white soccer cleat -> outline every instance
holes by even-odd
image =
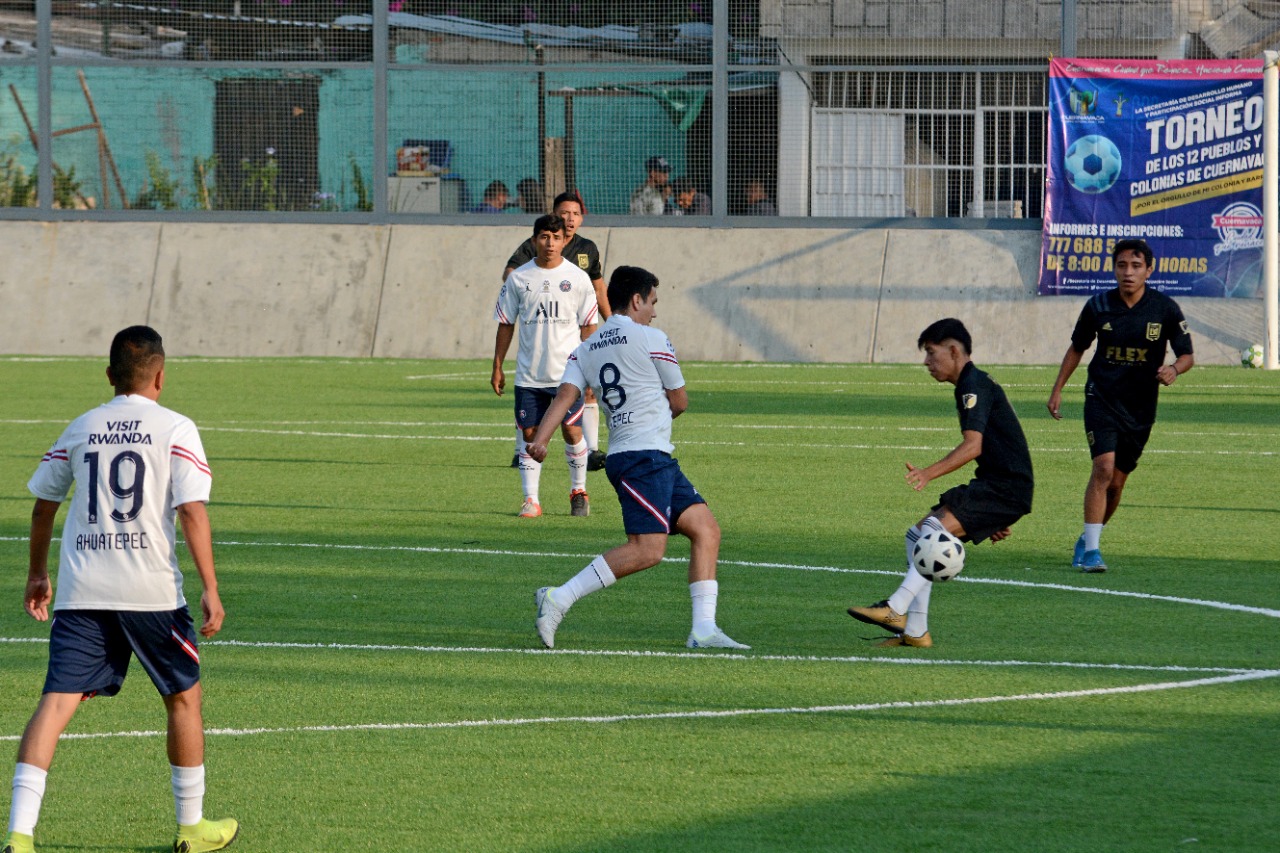
[[[728,636],[718,626],[709,636],[700,637],[691,631],[685,646],[692,649],[703,648],[723,648],[745,650],[749,650],[751,646],[739,643]]]
[[[555,631],[564,617],[565,611],[561,610],[548,595],[551,587],[544,587],[537,590],[535,596],[536,612],[535,625],[541,640],[547,648],[554,648]]]

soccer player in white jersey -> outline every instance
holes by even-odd
[[[218,594],[207,505],[212,478],[197,429],[190,419],[157,404],[165,379],[162,338],[148,326],[133,326],[118,333],[112,342],[107,376],[117,396],[73,421],[42,460],[28,487],[36,498],[32,517],[29,570],[24,596],[25,610],[38,621],[48,621],[51,599],[54,613],[50,634],[48,668],[42,696],[19,744],[5,853],[30,853],[55,746],[81,701],[98,694],[114,696],[124,683],[131,655],[135,655],[163,697],[168,717],[168,753],[178,827],[174,853],[222,850],[230,844],[239,830],[236,819],[210,820],[203,817],[204,745],[199,658],[194,624],[185,601],[176,552],[175,514],[203,586],[201,634],[208,639],[219,631],[226,616]],[[46,565],[56,512],[74,485],[74,495],[63,527],[55,599]]]
[[[567,233],[562,218],[552,214],[538,217],[532,231],[537,254],[534,259],[513,270],[505,280],[494,309],[494,319],[498,323],[490,387],[500,396],[504,393],[506,379],[503,363],[519,324],[515,401],[516,424],[528,442],[553,399],[570,352],[596,328],[598,310],[595,290],[585,271],[562,258]],[[560,417],[570,475],[570,511],[573,516],[589,515],[589,499],[585,487],[589,448],[581,430],[582,407],[580,402]],[[542,460],[533,458],[522,448],[518,458],[524,498],[519,517],[532,518],[542,515],[539,495]]]
[[[599,556],[564,585],[537,590],[535,626],[544,645],[553,648],[556,629],[570,607],[582,597],[611,585],[617,579],[654,566],[663,558],[671,531],[687,536],[692,544],[688,574],[694,619],[686,645],[691,648],[750,648],[729,638],[716,623],[718,588],[716,573],[721,531],[705,501],[682,472],[672,453],[672,421],[688,408],[688,394],[675,352],[667,335],[649,325],[656,315],[658,278],[639,267],[623,266],[614,271],[607,292],[613,315],[571,355],[556,396],[526,448],[535,460],[546,457],[546,445],[560,419],[573,407],[589,384],[606,410],[609,433],[606,473],[621,503],[627,542]]]
[[[566,240],[561,256],[576,264],[587,273],[596,292],[598,310],[600,319],[609,317],[607,286],[604,280],[599,250],[596,244],[578,230],[587,213],[586,203],[577,189],[559,193],[554,199],[552,212],[564,220]],[[584,437],[589,447],[587,471],[603,470],[606,453],[599,450],[599,406],[589,392],[584,398],[582,425]],[[504,282],[513,270],[536,257],[535,243],[531,238],[524,240],[507,261],[502,276]],[[519,468],[519,454],[524,445],[524,431],[517,429],[515,447],[511,467]]]

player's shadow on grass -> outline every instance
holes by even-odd
[[[1050,711],[952,717],[945,713],[910,717],[850,715],[848,736],[832,731],[817,761],[822,776],[808,783],[778,775],[769,790],[734,776],[733,767],[692,769],[711,797],[700,797],[696,788],[659,794],[660,802],[648,808],[668,815],[663,828],[566,844],[537,844],[544,853],[630,853],[637,851],[845,851],[918,850],[941,851],[1165,851],[1206,839],[1217,849],[1276,849],[1271,766],[1240,761],[1280,731],[1275,716],[1208,709],[1189,720],[1195,701],[1175,702],[1182,725],[1150,727],[1131,720],[1132,709],[1099,699],[1098,706],[1063,704]],[[1001,731],[999,752],[969,759],[954,754],[955,742],[974,726]],[[1057,723],[1034,718],[1091,714],[1095,721]],[[737,790],[754,802],[735,802]]]

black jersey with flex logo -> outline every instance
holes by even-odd
[[[1089,364],[1086,396],[1098,398],[1135,428],[1151,426],[1155,419],[1159,388],[1157,371],[1163,365],[1170,345],[1176,357],[1193,353],[1192,341],[1181,309],[1173,299],[1148,287],[1134,307],[1127,306],[1116,289],[1092,297],[1083,308],[1072,335],[1072,348],[1083,354],[1096,339],[1096,350]]]

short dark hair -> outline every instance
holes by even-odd
[[[495,199],[502,195],[509,195],[509,190],[505,183],[500,180],[495,180],[487,185],[483,193],[483,199],[488,200]]]
[[[1120,252],[1125,251],[1131,251],[1140,253],[1144,258],[1147,267],[1152,267],[1154,258],[1153,252],[1149,245],[1144,240],[1136,238],[1120,239],[1114,246],[1112,252],[1112,262],[1114,264]]]
[[[555,214],[545,214],[538,217],[535,221],[533,227],[533,236],[536,238],[539,233],[546,232],[565,232],[565,224],[563,218]]]
[[[693,179],[687,176],[681,176],[672,183],[673,193],[680,194],[691,191],[697,192],[698,188]]]
[[[972,342],[971,335],[960,320],[953,318],[945,318],[930,324],[920,335],[917,342],[917,347],[923,350],[927,343],[937,345],[948,339],[954,339],[962,345],[967,356],[972,354]]]
[[[112,383],[118,391],[129,392],[135,390],[149,378],[158,364],[162,366],[165,355],[161,336],[153,329],[144,325],[135,325],[122,330],[114,336],[110,349],[108,369]]]
[[[620,266],[614,270],[607,288],[607,294],[610,307],[615,312],[621,312],[629,307],[633,295],[640,295],[642,299],[647,299],[652,290],[658,286],[659,280],[654,274],[643,268],[632,266]]]
[[[577,189],[564,191],[560,193],[554,198],[552,206],[553,212],[564,201],[574,202],[578,204],[584,216],[587,212],[587,206],[581,194]]]

